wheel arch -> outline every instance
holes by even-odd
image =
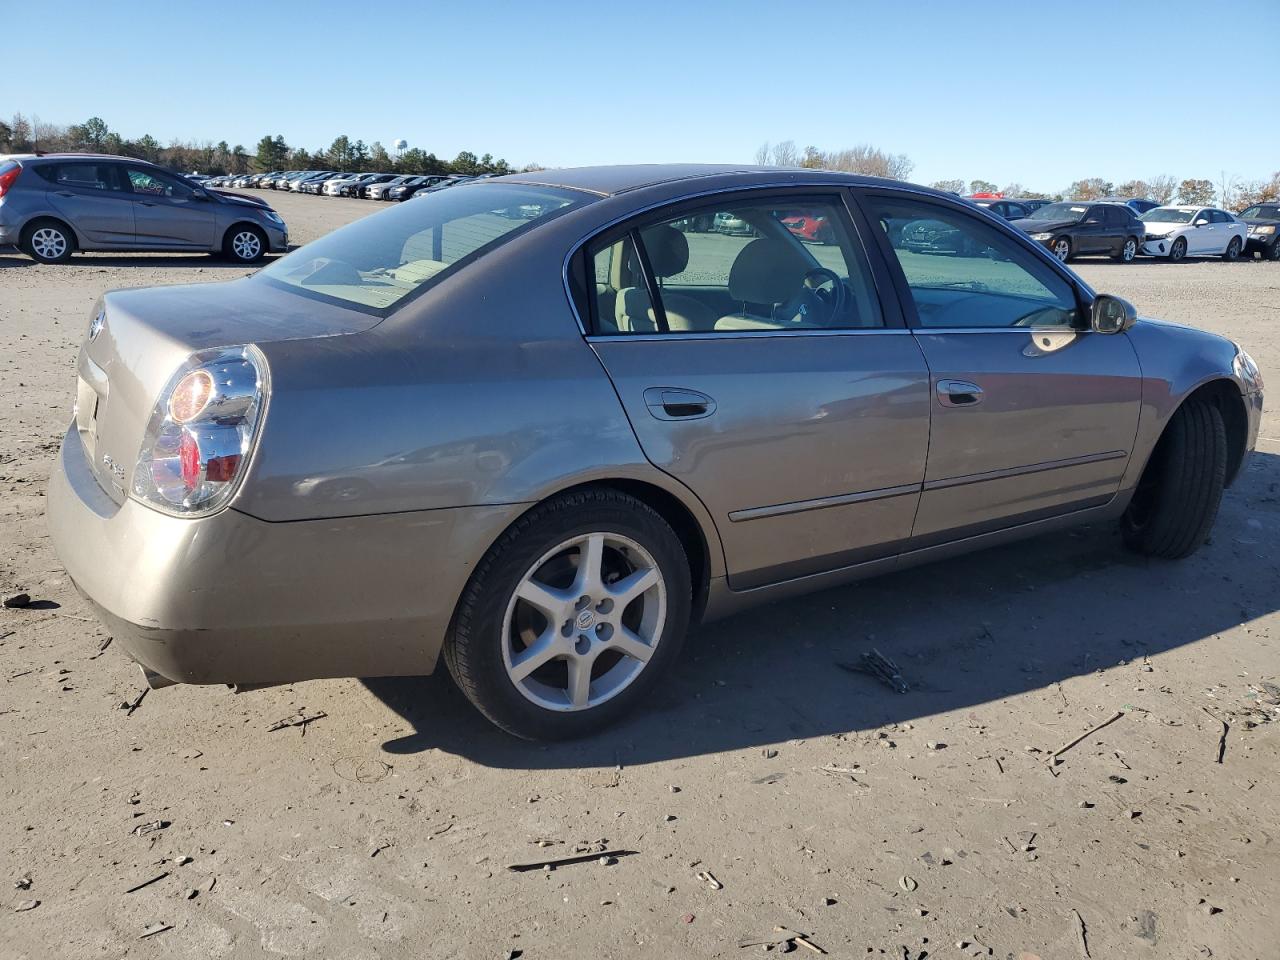
[[[1138,477],[1144,476],[1156,451],[1167,434],[1173,419],[1186,403],[1193,398],[1199,398],[1208,402],[1218,410],[1223,420],[1226,432],[1228,457],[1224,487],[1230,487],[1243,464],[1248,442],[1249,420],[1245,399],[1236,383],[1223,375],[1207,380],[1185,394],[1163,423],[1160,433],[1151,447]]]
[[[232,233],[241,227],[249,227],[255,230],[263,240],[265,254],[269,241],[266,232],[260,225],[250,219],[242,218],[234,221],[225,229],[219,241],[218,250],[225,249],[230,240]]]

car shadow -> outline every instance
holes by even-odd
[[[536,745],[507,736],[478,715],[441,669],[432,677],[367,679],[364,686],[412,725],[414,732],[382,745],[389,753],[410,754],[436,748],[496,768],[545,769],[644,764],[781,742],[852,733],[1039,691],[1058,702],[1060,681],[1198,642],[1280,608],[1266,534],[1249,522],[1258,504],[1274,504],[1280,484],[1280,457],[1256,453],[1225,499],[1211,542],[1184,562],[1153,561],[1125,551],[1116,528],[1098,526],[1053,534],[778,603],[700,628],[691,635],[681,660],[646,703],[622,723],[580,741]],[[911,690],[901,695],[867,675],[840,669],[873,648],[897,662]],[[1080,722],[1104,707],[1092,703],[1079,706]],[[1132,685],[1114,685],[1117,709]],[[1264,508],[1273,525],[1280,522],[1274,506]],[[1134,685],[1148,675],[1135,667]]]
[[[209,268],[223,270],[241,271],[255,269],[268,264],[282,255],[269,255],[257,263],[250,265],[235,263],[217,256],[206,253],[104,253],[75,253],[67,262],[55,265],[58,269],[111,268],[143,267],[152,268],[187,269]],[[42,265],[14,247],[0,247],[0,269],[37,267]]]

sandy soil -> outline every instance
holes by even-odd
[[[0,611],[1,957],[493,957],[747,956],[783,925],[839,957],[1274,958],[1280,918],[1280,724],[1256,692],[1280,673],[1280,441],[1267,439],[1226,499],[1210,545],[1182,564],[1149,563],[1124,553],[1106,528],[1057,535],[766,608],[702,630],[666,689],[643,715],[590,741],[547,747],[518,743],[487,727],[443,678],[315,682],[236,695],[217,687],[153,691],[131,712],[141,681],[64,577],[45,535],[43,496],[54,450],[71,405],[74,360],[93,299],[106,287],[222,280],[238,272],[207,257],[87,256],[50,268],[0,250],[0,593],[31,592],[36,608]],[[1082,262],[1077,269],[1098,288],[1130,297],[1146,313],[1202,326],[1237,338],[1280,379],[1280,264]],[[374,203],[271,195],[301,243],[378,207]],[[835,666],[874,646],[898,660],[914,688],[905,696]],[[546,871],[510,872],[506,866],[601,848],[635,853]],[[1123,716],[1067,751],[1052,769],[1045,756],[1119,711]],[[304,728],[269,729],[297,711],[327,714]],[[1261,434],[1280,439],[1280,421],[1269,410]],[[1219,764],[1220,718],[1231,725]]]

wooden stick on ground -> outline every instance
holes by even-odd
[[[1124,716],[1124,711],[1118,711],[1111,716],[1052,752],[1048,754],[1047,761],[1052,765],[1058,756],[1064,753],[1107,726]]]
[[[1222,729],[1219,738],[1217,747],[1216,762],[1223,765],[1225,754],[1227,737],[1230,728],[1228,723],[1215,715],[1206,707],[1201,706],[1203,711],[1221,724]]]
[[[1076,922],[1076,931],[1079,945],[1082,957],[1088,960],[1091,956],[1088,948],[1085,923],[1079,912],[1073,908],[1072,913]]]

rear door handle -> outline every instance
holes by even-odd
[[[938,381],[936,389],[940,404],[948,406],[972,406],[982,402],[984,391],[976,384],[968,381],[947,379]]]
[[[712,415],[716,409],[716,402],[710,397],[697,391],[680,388],[664,387],[653,387],[645,390],[643,395],[646,407],[651,415],[660,420],[676,420],[699,419]]]

